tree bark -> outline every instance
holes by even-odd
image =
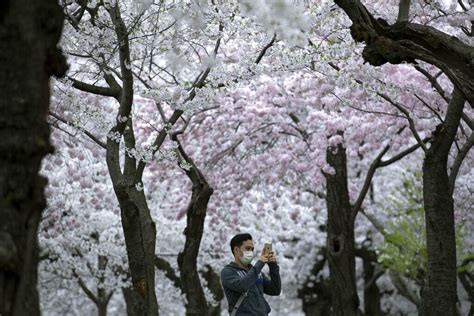
[[[142,178],[147,162],[135,159],[126,149],[135,149],[135,141],[131,113],[134,91],[134,76],[131,67],[129,32],[122,18],[118,1],[112,5],[106,6],[113,24],[117,38],[120,67],[120,85],[111,73],[104,73],[104,78],[109,87],[97,86],[72,78],[73,86],[78,89],[89,93],[116,98],[120,105],[115,124],[109,131],[106,145],[98,143],[106,149],[106,159],[109,172],[120,207],[132,283],[132,288],[123,289],[124,296],[127,303],[127,315],[158,315],[158,305],[155,292],[155,258],[156,228],[151,216],[143,189]],[[186,242],[183,265],[186,281],[197,285],[197,270],[186,260],[197,255],[201,238],[196,235],[202,236],[202,228],[198,222],[204,222],[205,212],[202,205],[207,203],[205,196],[209,193],[209,187],[199,185],[195,195],[193,189],[193,205],[190,209],[191,218],[195,214],[200,218],[192,219],[191,224],[196,226],[191,228],[190,240]],[[170,128],[175,124],[185,111],[176,108],[170,118],[162,117],[165,126],[160,130],[153,143],[152,156],[156,153],[162,145],[169,133]],[[196,90],[203,87],[211,70],[209,66],[195,78],[193,86],[184,102],[192,101],[196,94]],[[120,145],[123,138],[125,144],[123,172],[120,163]],[[203,290],[194,293],[190,292],[189,300],[197,299],[202,304]],[[220,36],[216,41],[213,54],[217,55],[221,40]],[[219,30],[222,31],[223,24],[219,23]]]
[[[468,294],[469,300],[471,304],[470,310],[468,315],[470,316],[474,316],[474,275],[468,271],[466,270],[462,270],[458,272],[459,279],[462,285]],[[474,257],[472,257],[464,260],[461,265],[460,268],[466,268],[468,264],[469,264],[474,261]]]
[[[207,271],[202,271],[202,275],[207,282],[207,286],[213,295],[216,302],[220,303],[223,298],[224,298],[224,294],[221,283],[220,279],[220,275],[214,271],[211,266],[206,266]],[[215,305],[217,306],[209,306],[209,311],[208,316],[221,316],[221,311],[220,304]]]
[[[73,268],[73,275],[77,280],[80,287],[89,299],[96,305],[99,316],[106,316],[108,304],[113,294],[113,289],[108,294],[102,286],[104,283],[104,276],[99,273],[103,272],[105,270],[107,263],[107,257],[99,255],[98,258],[98,265],[99,275],[97,282],[97,294],[90,290],[86,284]],[[78,255],[85,260],[84,256],[78,251]]]
[[[177,288],[184,294],[184,292],[181,281],[180,277],[176,274],[174,269],[170,264],[168,261],[161,257],[157,256],[155,256],[155,264],[156,268],[164,272],[165,273],[165,277],[169,279],[174,285]]]
[[[330,281],[332,300],[332,314],[338,316],[349,316],[358,314],[359,299],[358,299],[355,276],[355,256],[354,221],[352,215],[352,210],[349,197],[347,179],[346,154],[343,146],[340,144],[334,147],[328,147],[326,154],[326,159],[329,165],[334,168],[335,174],[325,174],[327,186],[327,194],[326,198],[328,214],[328,226],[327,253],[330,273]]]
[[[315,262],[309,276],[307,278],[301,289],[298,290],[298,297],[302,299],[303,307],[303,311],[306,316],[321,316],[330,315],[331,307],[331,290],[329,280],[323,277],[318,275],[323,269],[327,261],[327,249],[323,247],[319,253],[323,258]]]
[[[426,225],[428,270],[425,284],[422,290],[422,310],[424,315],[457,315],[456,302],[457,298],[456,249],[455,239],[454,210],[453,200],[448,175],[448,156],[458,128],[466,99],[459,89],[455,88],[448,109],[444,123],[439,125],[433,135],[433,139],[424,159],[423,172],[423,193]]]
[[[121,210],[122,222],[127,252],[133,287],[136,295],[128,295],[127,308],[133,315],[158,315],[158,306],[155,293],[155,279],[154,266],[156,235],[156,228],[149,211],[143,191],[137,191],[135,187],[117,185],[114,184]]]
[[[98,316],[107,316],[107,310],[109,301],[113,294],[113,289],[109,293],[102,287],[105,282],[104,276],[102,273],[99,277],[99,280],[97,288],[97,301],[96,305],[98,310]],[[104,272],[106,268],[108,261],[107,257],[100,255],[98,257],[98,268],[100,272]]]
[[[132,285],[131,287],[123,288],[122,289],[123,296],[126,304],[126,310],[127,316],[135,316],[134,307],[137,304],[138,298],[134,297],[138,295],[134,290]]]
[[[40,311],[37,287],[38,244],[37,239],[37,231],[42,212],[46,205],[44,194],[46,179],[38,175],[42,158],[53,150],[49,140],[50,130],[46,120],[49,108],[50,93],[49,80],[51,75],[63,76],[67,68],[64,58],[57,47],[63,24],[63,14],[56,0],[33,1],[19,0],[4,0],[0,4],[0,195],[0,314],[4,316],[15,315],[39,315]]]
[[[363,259],[363,268],[364,290],[364,315],[371,316],[381,316],[385,315],[381,308],[380,301],[382,296],[376,282],[380,275],[381,274],[376,273],[377,257],[375,252],[365,248],[361,248],[356,250],[356,255]]]
[[[155,224],[151,216],[143,189],[142,174],[138,175],[136,159],[125,151],[123,173],[120,164],[120,144],[123,137],[126,149],[134,149],[135,141],[131,113],[134,92],[133,74],[129,65],[131,64],[128,32],[121,16],[118,2],[108,10],[112,21],[119,46],[119,56],[122,87],[118,85],[113,76],[105,77],[108,85],[121,92],[115,97],[120,104],[116,124],[111,128],[106,146],[106,157],[108,169],[121,210],[121,216],[130,272],[132,280],[134,295],[126,291],[127,312],[137,315],[150,315],[154,316],[159,314],[155,290],[155,257],[156,229]],[[116,138],[109,136],[116,134]]]
[[[335,0],[334,2],[342,8],[352,21],[351,34],[355,41],[366,43],[362,58],[372,65],[379,66],[389,62],[397,65],[403,62],[416,63],[416,60],[422,60],[439,68],[448,76],[455,87],[454,96],[449,105],[446,120],[437,131],[431,147],[427,152],[424,163],[424,192],[425,214],[427,229],[428,266],[427,281],[422,290],[422,309],[424,315],[456,315],[456,257],[452,191],[447,173],[447,158],[457,130],[465,99],[474,106],[474,48],[456,38],[431,27],[412,23],[398,23],[391,25],[381,19],[376,19],[359,0]]]
[[[331,295],[330,284],[328,280],[320,278],[322,279],[314,282],[313,286],[310,288],[306,286],[302,289],[300,298],[301,297],[303,301],[303,311],[306,316],[325,316],[331,314]]]
[[[383,19],[376,19],[359,0],[333,0],[336,4],[344,10],[353,23],[350,28],[353,39],[357,42],[362,42],[366,44],[363,53],[364,60],[374,66],[379,66],[386,63],[399,64],[405,62],[414,63],[418,60],[422,60],[439,68],[448,76],[453,83],[464,95],[470,103],[474,106],[474,48],[454,37],[429,26],[403,22],[390,25]]]
[[[186,162],[191,166],[185,172],[193,184],[192,191],[192,195],[186,212],[187,220],[187,224],[184,233],[186,237],[183,251],[178,254],[178,264],[180,271],[182,286],[187,299],[186,310],[186,315],[193,315],[197,316],[209,314],[209,307],[200,281],[197,266],[197,258],[204,229],[204,225],[208,203],[213,191],[204,176],[196,166],[190,157],[187,156],[175,133],[171,138],[178,142],[178,149],[182,157],[182,162]]]
[[[101,302],[101,303],[97,305],[98,311],[98,316],[107,316],[107,312],[108,302]]]
[[[198,186],[193,186],[193,192],[190,204],[187,211],[187,226],[184,232],[186,239],[184,249],[178,256],[178,263],[180,270],[183,288],[187,298],[186,311],[186,315],[208,315],[208,306],[200,280],[197,268],[197,257],[203,232],[203,228],[206,214],[207,204],[212,193],[212,189],[206,185],[200,185]]]

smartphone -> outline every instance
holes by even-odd
[[[270,254],[268,253],[272,252],[272,244],[270,243],[265,243],[264,246],[264,254]]]

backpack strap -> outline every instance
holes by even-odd
[[[241,295],[236,303],[233,308],[231,314],[230,312],[230,316],[235,316],[239,307],[240,307],[242,303],[248,294],[248,290]]]

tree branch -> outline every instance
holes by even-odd
[[[397,23],[404,22],[408,22],[409,13],[410,7],[410,0],[400,0],[399,6],[399,10],[397,19]]]
[[[379,167],[383,167],[391,164],[403,158],[416,150],[421,147],[421,143],[418,143],[401,152],[395,155],[391,158],[387,160],[383,161],[380,161],[379,166]],[[427,137],[422,140],[423,145],[424,144],[428,143],[431,139],[431,137]]]
[[[374,66],[380,66],[386,63],[399,64],[405,62],[416,64],[417,59],[436,66],[443,71],[468,99],[469,103],[474,104],[474,54],[474,48],[454,37],[430,26],[411,23],[396,23],[390,26],[384,19],[375,19],[360,0],[333,0],[337,5],[343,9],[353,23],[351,27],[351,35],[356,42],[362,42],[366,44],[362,54],[364,60]]]
[[[109,14],[112,21],[119,46],[119,56],[122,80],[123,87],[120,97],[120,105],[117,117],[116,124],[110,129],[107,141],[107,163],[112,181],[115,185],[120,182],[120,178],[122,175],[119,159],[119,151],[121,139],[129,120],[133,102],[133,75],[131,68],[129,44],[128,33],[124,22],[121,17],[118,3],[109,9]]]
[[[120,90],[114,89],[110,87],[107,87],[97,86],[80,81],[71,77],[67,78],[73,82],[72,87],[73,87],[84,92],[91,93],[97,95],[99,95],[109,97],[119,98],[120,96]]]
[[[435,77],[431,75],[428,71],[422,68],[418,65],[415,65],[414,68],[426,77],[431,84],[432,86],[438,93],[446,102],[447,103],[449,103],[449,99],[446,95],[446,91],[442,88]]]
[[[435,134],[444,131],[444,136],[439,142],[439,150],[446,158],[448,155],[460,124],[460,120],[462,115],[465,101],[465,97],[461,91],[456,87],[454,87],[452,95],[445,118],[445,123],[438,127],[434,133]]]
[[[276,34],[275,32],[270,42],[266,45],[264,47],[261,51],[259,55],[255,61],[255,64],[259,64],[262,59],[266,53],[269,48],[275,43],[276,39]]]
[[[389,150],[390,146],[387,145],[372,163],[369,169],[365,179],[364,184],[358,197],[352,208],[352,220],[356,217],[358,212],[361,210],[362,204],[369,189],[370,189],[370,185],[374,176],[376,169],[389,165],[399,160],[418,149],[421,145],[419,143],[397,154],[391,158],[385,161],[382,161],[383,155]],[[426,138],[422,141],[424,145],[424,143],[428,142],[431,138]],[[364,213],[365,216],[375,225],[373,221]]]
[[[410,301],[418,307],[420,306],[421,302],[421,300],[419,296],[412,290],[410,288],[403,278],[398,272],[392,271],[390,269],[389,274],[390,278],[393,284],[399,293]]]
[[[385,272],[385,270],[381,269],[376,272],[370,280],[370,281],[365,284],[364,286],[365,290],[367,290],[382,276]]]
[[[106,144],[100,140],[98,138],[88,131],[81,127],[75,126],[77,128],[81,131],[93,141],[101,147],[105,149],[106,149]],[[67,125],[72,126],[74,125],[65,119],[63,118],[51,111],[49,111],[49,115]]]
[[[97,305],[101,304],[100,303],[100,301],[95,295],[87,286],[84,282],[79,276],[76,272],[75,269],[72,269],[72,272],[78,281],[79,285],[86,295]]]
[[[273,46],[276,41],[276,33],[275,33],[270,42],[266,45],[263,48],[260,52],[255,61],[255,64],[259,64],[267,52],[270,47]],[[216,86],[219,88],[225,87],[227,85],[223,83],[220,83]],[[237,84],[238,80],[239,79],[235,79],[231,81]]]
[[[359,211],[365,198],[368,191],[374,175],[376,170],[379,166],[379,164],[382,158],[385,154],[390,148],[388,144],[379,154],[370,166],[365,179],[363,186],[353,207],[352,206],[352,211],[351,218],[354,219]]]
[[[385,236],[386,234],[385,227],[377,218],[372,215],[368,214],[363,210],[359,211],[370,221],[377,231],[378,231],[383,235]]]
[[[469,127],[473,132],[474,130],[474,121],[471,119],[470,119],[468,115],[463,112],[462,114],[462,118],[464,121]]]
[[[456,156],[452,166],[451,171],[449,175],[450,193],[451,194],[453,194],[455,186],[456,179],[463,161],[472,147],[474,146],[474,132],[470,132],[472,133]]]
[[[474,304],[474,279],[472,275],[472,274],[465,270],[458,272],[458,274],[459,278],[463,286],[468,294],[471,304]],[[464,259],[459,268],[465,268],[469,263],[474,262],[474,256],[467,257],[469,258]]]
[[[172,281],[175,286],[182,291],[183,291],[181,280],[179,276],[177,276],[175,271],[168,261],[158,256],[155,256],[155,267],[160,270],[164,272],[166,277],[171,281]]]
[[[417,94],[415,92],[414,96],[428,108],[440,121],[442,124],[444,121],[443,119],[437,111],[428,104],[428,102],[427,102]]]
[[[154,148],[153,155],[157,152],[162,145],[166,138],[167,134],[184,112],[184,111],[180,109],[176,109],[173,113],[170,119],[165,122],[165,126],[159,133],[152,146]],[[200,89],[205,85],[205,81],[207,78],[211,70],[211,66],[208,66],[206,70],[198,75],[195,80],[190,90],[189,95],[183,102],[184,103],[191,101],[195,98],[196,94],[196,89]],[[143,160],[138,163],[137,171],[135,177],[134,183],[137,183],[141,181],[146,164]],[[221,36],[216,41],[213,52],[214,57],[216,56],[220,46],[221,42]],[[219,22],[219,30],[222,31],[223,29],[223,24]]]
[[[409,123],[409,127],[418,143],[422,149],[426,152],[427,152],[427,148],[421,139],[417,131],[413,120],[408,111],[401,105],[396,102],[386,95],[382,93],[377,93],[378,95],[387,101],[394,106],[401,112],[404,114]]]

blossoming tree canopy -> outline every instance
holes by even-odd
[[[403,183],[399,169],[420,172],[423,151],[438,125],[444,122],[453,87],[452,76],[442,73],[439,66],[420,60],[415,64],[385,64],[377,69],[363,62],[364,45],[353,41],[349,29],[351,21],[333,2],[253,1],[231,2],[193,1],[143,1],[64,2],[67,20],[63,45],[71,66],[66,80],[55,82],[50,121],[56,129],[52,138],[60,150],[43,165],[43,172],[50,177],[48,192],[49,205],[42,223],[41,238],[45,257],[44,274],[70,278],[71,291],[79,290],[93,301],[111,302],[111,309],[125,309],[118,288],[139,287],[126,271],[128,266],[160,256],[169,260],[169,267],[157,274],[157,285],[147,276],[150,288],[172,294],[157,300],[162,313],[184,311],[184,301],[174,270],[179,270],[176,257],[187,242],[183,234],[195,184],[186,176],[190,170],[199,170],[214,190],[208,204],[201,245],[197,259],[197,270],[203,271],[210,267],[216,272],[231,258],[227,244],[233,232],[250,231],[258,241],[273,241],[283,271],[297,271],[295,278],[284,275],[285,299],[294,300],[303,286],[321,284],[330,272],[324,267],[327,230],[327,177],[337,173],[327,160],[328,148],[343,148],[346,155],[349,203],[357,205],[371,221],[359,216],[355,224],[355,247],[365,247],[369,234],[377,234],[377,220],[391,227],[391,217],[384,214],[385,196]],[[126,194],[145,197],[146,205],[140,208],[158,228],[149,240],[157,243],[139,260],[131,254],[122,225],[127,222],[118,188],[130,178],[115,177],[110,167],[112,161],[124,175],[134,174]],[[466,222],[469,217],[469,202],[472,198],[469,182],[473,159],[469,150],[472,139],[472,108],[465,107],[455,145],[451,149],[448,164],[459,176],[453,185],[456,220]],[[438,28],[472,46],[466,19],[472,12],[464,2],[446,3],[414,1],[408,18],[413,22]],[[400,1],[365,2],[369,11],[393,24],[397,18]],[[373,175],[368,195],[362,194],[375,160],[382,165],[390,164],[410,153],[403,162]],[[216,297],[201,275],[207,302],[214,303]],[[282,314],[295,312],[297,304],[278,308]],[[384,277],[384,287],[391,290],[394,285],[389,277]],[[393,307],[399,297],[391,296],[385,300]],[[362,278],[361,264],[356,265],[356,278]],[[382,235],[377,236],[372,243],[382,243]],[[50,310],[55,310],[55,304],[47,305]],[[142,171],[134,173],[133,165]],[[464,159],[457,159],[465,151]]]

